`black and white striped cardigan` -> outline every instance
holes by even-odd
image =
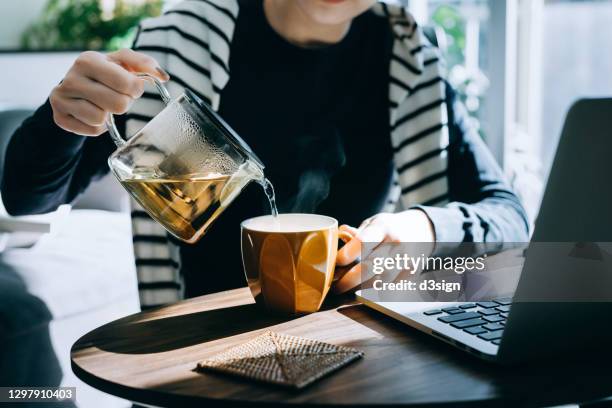
[[[395,186],[389,198],[387,211],[392,211],[399,205],[404,208],[419,204],[440,206],[448,203],[447,160],[448,132],[443,65],[436,48],[430,44],[413,18],[404,8],[380,2],[373,6],[373,11],[382,17],[388,18],[394,37],[390,67],[389,100],[391,135],[396,171]],[[230,77],[229,62],[231,43],[239,10],[238,0],[186,0],[159,17],[143,21],[133,49],[154,57],[172,78],[167,85],[172,97],[180,95],[187,86],[216,110],[219,106],[223,90]],[[141,304],[144,308],[179,300],[183,293],[179,271],[180,261],[177,248],[169,241],[163,228],[151,220],[134,201],[132,213],[134,244]],[[133,106],[127,117],[127,134],[132,135],[164,107],[158,95],[149,90]]]

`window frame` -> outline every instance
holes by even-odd
[[[518,67],[516,63],[518,55],[518,28],[519,0],[488,0],[490,9],[488,38],[487,45],[479,51],[486,54],[488,62],[487,73],[490,84],[485,97],[482,115],[482,126],[489,148],[502,167],[506,168],[509,152],[509,142],[515,133],[518,101],[517,85],[518,73]],[[409,10],[420,24],[427,24],[429,17],[429,0],[404,0],[403,4],[407,5]],[[526,96],[520,95],[522,99],[530,99]]]

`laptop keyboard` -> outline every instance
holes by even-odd
[[[512,298],[504,298],[488,301],[462,304],[462,305],[445,308],[429,310],[423,313],[428,316],[436,316],[438,320],[464,332],[476,336],[482,340],[489,341],[496,345],[500,344],[507,318],[511,307]]]

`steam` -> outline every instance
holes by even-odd
[[[329,196],[330,180],[330,175],[328,172],[321,170],[312,170],[301,173],[298,190],[299,191],[295,199],[291,212],[296,213],[311,213]]]
[[[313,213],[322,202],[329,196],[331,178],[346,164],[346,158],[342,140],[336,129],[330,126],[317,126],[308,136],[301,139],[299,148],[301,159],[306,162],[301,163],[303,170],[300,176],[298,186],[298,192],[289,203],[290,212],[297,213]]]

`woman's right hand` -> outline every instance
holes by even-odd
[[[53,113],[54,122],[61,128],[67,131],[84,136],[97,136],[106,132],[105,120],[108,113],[121,114],[126,113],[134,100],[142,96],[144,89],[144,80],[135,76],[134,72],[148,73],[165,82],[170,78],[153,57],[127,49],[122,50],[108,54],[89,51],[81,53],[60,84],[54,88],[49,98]]]

